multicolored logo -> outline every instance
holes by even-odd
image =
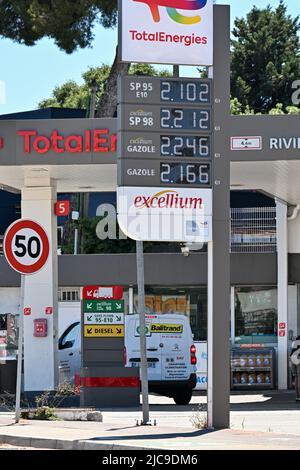
[[[167,12],[170,18],[177,23],[189,25],[199,23],[201,20],[201,16],[198,15],[194,16],[185,16],[178,12],[177,9],[190,11],[202,9],[206,6],[208,0],[132,0],[134,1],[144,3],[148,5],[151,11],[152,17],[155,22],[160,22],[160,17],[159,6],[166,7]]]

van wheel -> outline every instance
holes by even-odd
[[[179,405],[185,405],[189,404],[192,397],[192,392],[190,391],[186,392],[179,393],[173,396],[173,398],[176,404]]]

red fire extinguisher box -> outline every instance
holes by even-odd
[[[34,337],[46,337],[47,335],[47,319],[35,319],[34,322]]]

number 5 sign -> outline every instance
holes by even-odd
[[[15,222],[9,227],[5,235],[3,244],[4,252],[7,261],[14,270],[22,274],[27,275],[33,274],[41,270],[47,261],[49,255],[50,249],[48,236],[42,227],[34,221],[21,219]]]

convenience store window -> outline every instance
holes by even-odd
[[[235,287],[235,344],[272,344],[277,343],[277,325],[278,321],[277,302],[277,288],[268,286],[257,286],[253,287]]]
[[[149,314],[151,313],[160,314],[172,313],[185,315],[189,318],[192,331],[194,337],[194,341],[207,341],[207,290],[205,287],[201,288],[186,287],[172,288],[146,287],[145,292],[146,313]],[[136,289],[134,295],[134,310],[136,314],[138,311],[138,297]]]

